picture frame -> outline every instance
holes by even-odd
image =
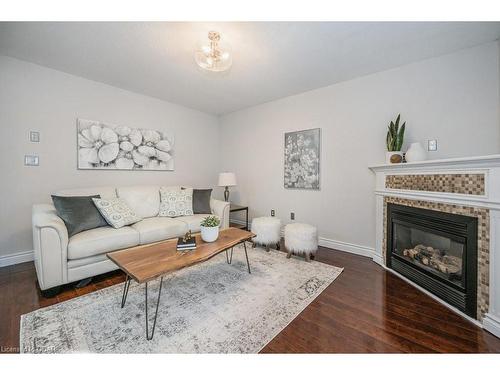
[[[313,128],[304,130],[290,132],[284,133],[284,189],[320,190],[320,168],[321,146],[321,128]]]
[[[84,170],[132,170],[155,171],[174,171],[174,136],[164,131],[109,124],[97,121],[77,118],[77,169]]]

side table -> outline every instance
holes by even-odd
[[[245,224],[231,224],[230,222],[230,226],[235,227],[249,231],[248,212],[248,206],[242,206],[235,204],[231,203],[230,206],[230,213],[233,212],[245,211],[246,213],[246,217]]]

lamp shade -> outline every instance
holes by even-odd
[[[236,177],[234,173],[230,172],[224,172],[219,174],[218,185],[219,186],[236,186]]]

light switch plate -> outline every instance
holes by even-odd
[[[428,140],[428,151],[437,151],[437,140],[433,139],[435,140]]]
[[[37,131],[30,131],[29,135],[30,141],[31,142],[40,142],[40,133]]]
[[[39,157],[36,155],[25,155],[24,161],[24,165],[27,166],[39,166]]]
[[[295,220],[295,213],[293,212],[290,213],[290,218],[291,220]]]

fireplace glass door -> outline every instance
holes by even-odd
[[[415,265],[443,279],[453,283],[460,287],[464,288],[464,261],[465,239],[451,236],[434,233],[427,229],[420,228],[415,226],[409,226],[395,222],[393,229],[393,250],[394,254]]]

